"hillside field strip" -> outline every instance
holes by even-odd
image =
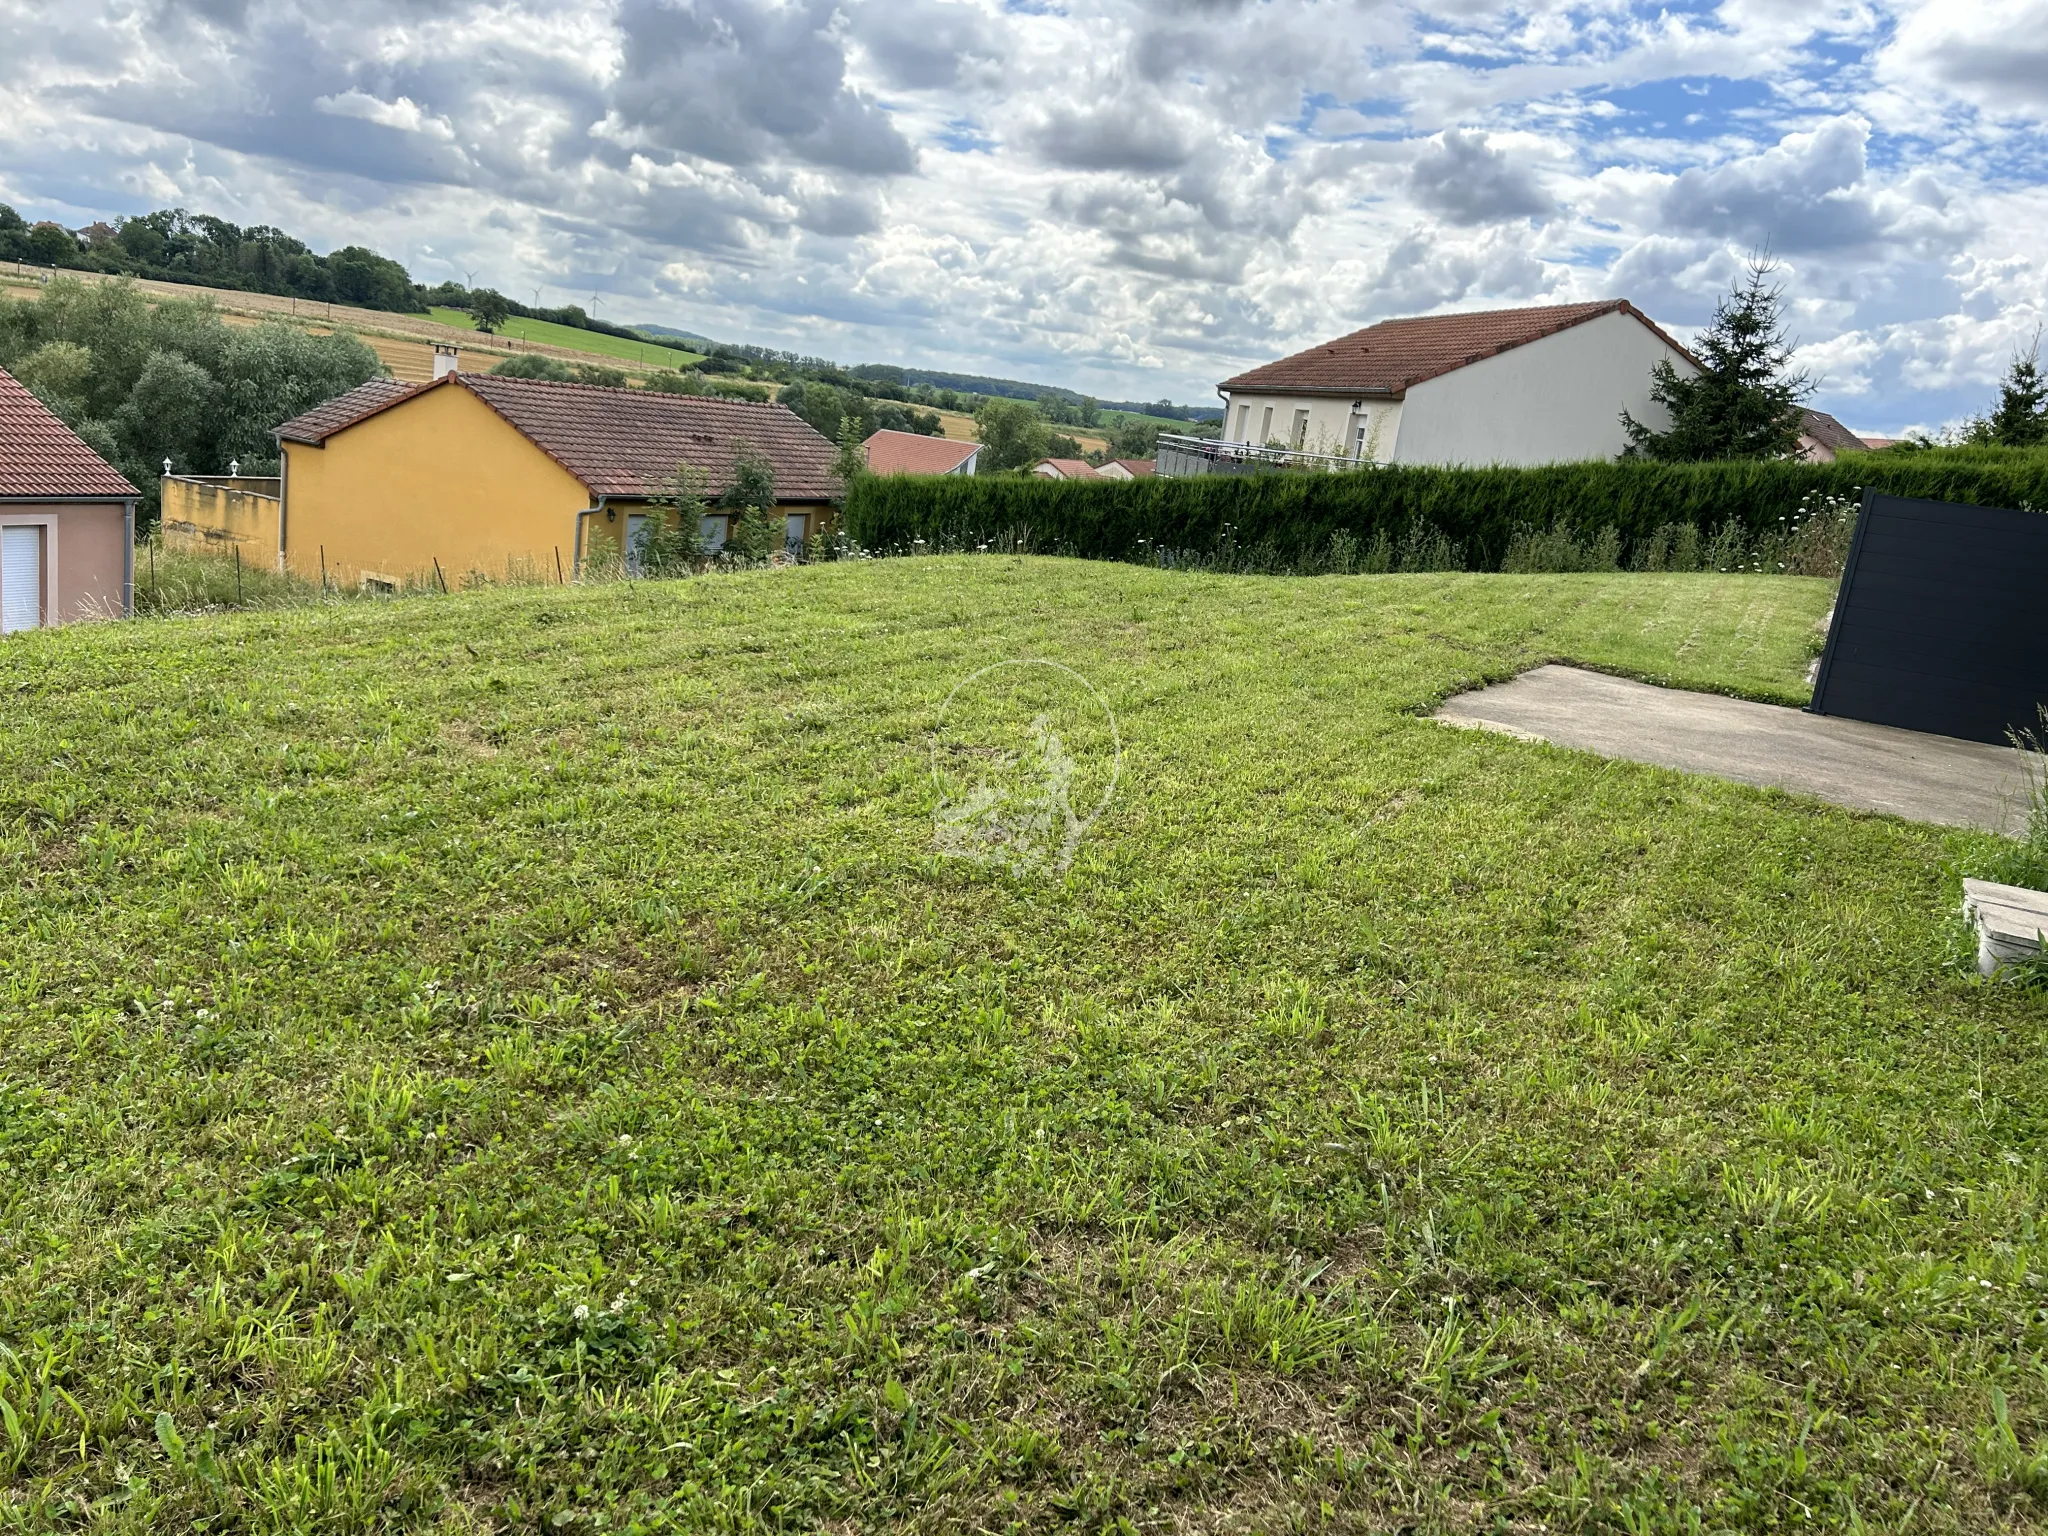
[[[520,316],[512,316],[505,321],[497,334],[513,340],[539,343],[604,359],[629,362],[642,369],[685,369],[703,361],[705,355]],[[464,311],[437,307],[427,312],[431,320],[452,330],[476,331],[473,319]]]
[[[2038,994],[1977,979],[1956,910],[1959,869],[1994,840],[1428,721],[1446,695],[1551,659],[1776,702],[1800,703],[1830,583],[1758,576],[1223,577],[1013,556],[968,556],[344,603],[30,632],[0,647],[0,1529],[17,1531],[1966,1532],[2042,1529],[2048,1467],[2044,1006]],[[1040,761],[1090,815],[1065,873],[963,856],[946,785]],[[1034,676],[1102,714],[1054,737],[1026,708],[1013,757],[976,745],[993,678]]]
[[[128,279],[154,301],[209,299],[231,325],[283,321],[319,335],[345,326],[375,350],[395,378],[419,383],[432,378],[433,348],[436,343],[458,346],[463,369],[485,372],[508,357],[532,351],[567,361],[617,365],[622,356],[589,344],[609,340],[623,347],[640,345],[569,327],[544,326],[567,339],[481,336],[472,326],[447,324],[427,314],[404,314],[235,290],[177,284],[147,279]],[[0,269],[0,290],[12,298],[40,297],[42,280],[19,269]],[[637,367],[688,367],[697,357],[646,346],[644,351],[662,360]],[[63,277],[89,283],[115,280],[100,273],[65,271]]]

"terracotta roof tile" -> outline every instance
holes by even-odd
[[[864,444],[868,466],[876,474],[944,474],[952,472],[981,448],[980,442],[951,440],[883,428],[874,433]]]
[[[717,495],[729,484],[737,457],[750,448],[774,464],[777,498],[783,501],[825,501],[840,490],[832,471],[834,445],[781,405],[455,372],[431,384],[410,387],[375,380],[277,429],[286,440],[316,443],[428,389],[466,387],[581,481],[594,496],[639,497],[660,488],[684,461],[704,472],[708,494]]]
[[[1034,473],[1049,468],[1057,472],[1057,477],[1065,479],[1093,479],[1099,477],[1094,467],[1079,459],[1048,458],[1039,461],[1034,467]]]
[[[839,483],[832,473],[835,446],[786,407],[780,405],[522,379],[452,374],[581,480],[595,495],[638,496],[658,487],[685,461],[704,473],[713,495],[729,485],[736,458],[749,447],[774,465],[778,501],[824,501],[839,493]]]
[[[1841,424],[1837,419],[1826,413],[1808,409],[1802,412],[1801,433],[1832,452],[1867,450],[1870,445]]]
[[[321,446],[326,438],[425,386],[408,384],[391,378],[375,378],[331,399],[276,428],[276,435],[286,441]]]
[[[1246,372],[1223,382],[1218,388],[1234,392],[1396,394],[1421,382],[1616,311],[1632,315],[1680,352],[1680,347],[1624,299],[1587,303],[1441,315],[1388,320]]]
[[[1152,476],[1156,470],[1156,459],[1119,458],[1109,462],[1123,468],[1136,478]]]
[[[56,417],[32,392],[7,372],[0,369],[0,497],[103,498],[127,500],[140,492]]]

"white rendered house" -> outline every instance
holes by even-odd
[[[1656,429],[1668,426],[1668,414],[1650,398],[1653,364],[1664,358],[1683,374],[1698,371],[1692,356],[1624,299],[1598,302],[1389,320],[1244,373],[1218,385],[1225,402],[1223,442],[1387,463],[1451,465],[1525,465],[1615,458],[1627,444],[1622,411]]]

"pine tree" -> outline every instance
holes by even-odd
[[[1788,369],[1793,351],[1784,334],[1782,286],[1771,281],[1777,263],[1767,257],[1753,257],[1693,349],[1702,366],[1696,375],[1681,375],[1667,358],[1654,364],[1651,397],[1668,410],[1673,425],[1664,432],[1653,431],[1624,410],[1621,419],[1630,440],[1623,456],[1675,461],[1782,458],[1796,451],[1801,429],[1801,403],[1814,388],[1808,374]]]
[[[2048,443],[2048,381],[2044,381],[2039,364],[2039,332],[2025,354],[2015,353],[2002,388],[1999,402],[1986,422],[1988,440],[1998,446],[2033,447]]]

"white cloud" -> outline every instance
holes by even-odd
[[[75,222],[171,203],[391,252],[431,281],[472,269],[507,292],[602,296],[603,311],[860,361],[894,359],[1061,380],[1106,397],[1203,399],[1234,368],[1395,312],[1624,294],[1679,329],[1703,321],[1746,250],[1767,242],[1783,255],[1805,352],[1868,426],[1944,418],[1973,407],[2019,331],[2048,309],[2048,194],[2035,145],[2048,110],[2048,0],[1921,4],[1905,0],[1723,0],[1716,10],[1675,12],[1650,0],[1449,0],[1425,12],[1404,0],[1068,0],[1062,9],[973,0],[313,0],[82,0],[67,9],[0,0],[0,81],[16,108],[0,125],[0,199]]]
[[[428,114],[408,97],[400,96],[393,102],[385,102],[361,90],[353,89],[314,99],[315,110],[334,116],[353,118],[410,133],[423,133],[442,139],[453,139],[454,131],[447,118]]]
[[[1970,0],[1966,5],[1939,0],[1914,6],[1901,19],[1893,38],[1876,59],[1875,75],[1907,101],[1941,98],[2001,118],[2037,125],[2048,110],[2048,0]]]

